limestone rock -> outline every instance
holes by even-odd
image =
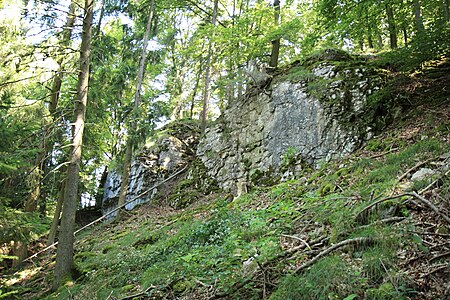
[[[420,181],[424,179],[428,178],[435,174],[435,171],[431,169],[427,168],[422,168],[417,171],[411,176],[411,181]]]
[[[298,73],[308,79],[300,80],[289,80],[281,78],[273,78],[271,85],[266,88],[271,94],[264,92],[246,93],[251,96],[243,97],[226,109],[217,123],[207,130],[198,147],[197,154],[207,168],[209,175],[217,180],[220,187],[229,191],[236,192],[238,183],[243,181],[255,184],[272,183],[281,179],[290,179],[299,174],[305,165],[317,167],[320,163],[352,152],[373,135],[374,126],[366,113],[374,108],[368,108],[368,96],[380,87],[381,77],[363,67],[343,68],[329,61],[321,61],[310,67],[310,74],[305,74],[305,67]],[[291,152],[296,152],[295,159],[286,164],[287,156]],[[344,60],[349,58],[339,54],[329,53],[328,56],[338,56]]]

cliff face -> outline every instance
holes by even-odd
[[[304,166],[315,167],[323,161],[352,152],[371,136],[377,117],[377,109],[373,105],[371,96],[379,89],[381,76],[346,58],[337,61],[325,61],[308,66],[300,65],[294,66],[273,78],[270,84],[250,90],[246,96],[230,106],[216,124],[207,130],[199,145],[197,154],[205,165],[209,175],[217,180],[220,186],[226,190],[235,191],[240,182],[247,184],[263,184],[272,180],[287,179],[299,174]]]
[[[322,162],[347,154],[360,147],[389,116],[395,115],[395,109],[387,110],[382,96],[378,92],[381,86],[382,76],[362,61],[357,61],[345,54],[329,51],[315,61],[311,61],[301,64],[295,64],[271,76],[266,76],[262,83],[249,89],[246,95],[228,107],[222,115],[206,132],[197,146],[199,136],[198,127],[181,122],[170,125],[154,141],[154,145],[146,148],[138,154],[132,165],[127,200],[132,199],[163,180],[190,161],[196,160],[196,167],[183,186],[173,187],[177,194],[174,206],[184,206],[185,190],[191,185],[194,174],[203,174],[199,177],[211,183],[201,185],[213,186],[217,183],[220,188],[235,193],[251,185],[263,185],[300,176],[304,168],[315,168]],[[103,202],[103,213],[107,213],[117,205],[121,179],[119,174],[113,171],[108,175]],[[159,191],[156,189],[128,205],[126,209],[132,209],[136,204],[149,201]]]

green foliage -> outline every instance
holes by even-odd
[[[365,280],[359,272],[341,258],[337,256],[330,256],[319,261],[302,276],[289,276],[285,278],[276,291],[270,298],[271,300],[318,299],[342,299],[353,294],[357,294],[359,288],[365,284]]]
[[[7,199],[0,197],[0,228],[2,229],[0,233],[0,245],[9,243],[11,241],[18,241],[25,242],[37,238],[46,233],[50,220],[49,218],[41,218],[38,213],[26,213],[16,209],[9,207]]]

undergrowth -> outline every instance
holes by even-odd
[[[419,162],[445,153],[449,145],[437,139],[426,139],[380,157],[356,156],[326,164],[320,169],[302,175],[308,178],[307,182],[294,180],[269,187],[254,189],[249,193],[234,199],[227,196],[179,213],[157,225],[150,220],[141,225],[138,218],[124,225],[107,224],[83,234],[76,247],[75,264],[79,277],[73,285],[62,287],[57,293],[48,295],[46,299],[85,299],[95,297],[99,299],[116,298],[146,290],[146,297],[158,299],[169,294],[175,297],[197,294],[228,294],[231,299],[260,299],[264,294],[272,299],[404,299],[411,293],[412,289],[407,280],[399,271],[396,261],[396,254],[406,243],[421,244],[400,225],[394,226],[376,222],[389,216],[410,216],[401,197],[378,206],[362,217],[360,213],[367,205],[397,189],[397,178],[405,171]],[[370,237],[375,243],[364,247],[349,247],[324,257],[302,273],[294,273],[296,267],[308,260],[318,251],[313,249],[283,257],[280,253],[325,236],[330,244],[358,237]],[[375,141],[366,147],[372,150]],[[375,150],[387,150],[384,146]]]

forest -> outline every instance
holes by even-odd
[[[450,217],[450,17],[450,0],[98,0],[0,0],[0,299],[438,299],[450,298]],[[348,134],[365,136],[346,149],[334,149],[345,154],[314,160],[291,146],[283,148],[272,177],[254,166],[265,162],[242,153],[266,146],[237,138],[235,150],[214,150],[214,134],[220,127],[223,140],[231,141],[243,127],[231,128],[236,117],[255,113],[244,109],[251,98],[275,97],[276,86],[284,82],[299,83],[333,115],[346,119],[336,126],[352,128],[357,123],[366,128]],[[134,189],[136,161],[151,158],[150,143],[159,147],[158,155],[167,150],[161,141],[168,136],[175,136],[188,162],[179,169],[155,168],[159,188],[150,202],[128,211],[123,208],[140,193],[129,194]],[[337,80],[316,70],[326,70],[326,61],[341,75],[348,69],[367,82],[367,106],[350,114],[349,102],[336,100],[332,89],[361,85],[361,81]],[[119,174],[120,179],[113,218],[105,222],[105,197],[110,174]],[[215,166],[240,155],[240,170],[217,171]],[[427,173],[415,182],[416,170]],[[270,124],[261,114],[258,122]],[[353,90],[342,93],[356,98]],[[245,132],[247,140],[257,133]]]

